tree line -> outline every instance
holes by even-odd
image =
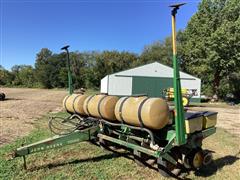
[[[185,29],[177,33],[178,57],[181,66],[181,70],[202,79],[202,90],[205,95],[211,96],[216,95],[220,98],[225,99],[228,95],[236,99],[240,99],[240,3],[236,0],[204,0],[199,4],[197,13],[192,16]],[[145,46],[141,54],[137,54],[129,52],[109,51],[70,52],[71,68],[73,76],[74,88],[78,88],[82,87],[89,88],[99,88],[101,79],[106,75],[156,61],[172,67],[172,50],[171,37],[167,37],[164,41],[157,41],[149,45]],[[38,87],[49,88],[65,88],[67,85],[67,70],[65,53],[55,53],[44,47],[36,56],[34,67],[26,65],[14,65],[9,72],[0,65],[0,85],[13,86]]]

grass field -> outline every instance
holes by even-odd
[[[156,171],[148,168],[138,167],[127,153],[128,152],[123,152],[123,156],[101,149],[101,148],[87,142],[81,143],[74,145],[67,146],[63,148],[35,154],[28,156],[27,159],[28,170],[24,171],[22,164],[22,158],[18,158],[10,161],[6,161],[7,154],[22,144],[22,143],[26,144],[40,140],[52,136],[47,129],[47,115],[37,122],[33,131],[27,136],[0,148],[0,179],[165,179]],[[214,151],[214,162],[208,167],[195,172],[185,173],[181,175],[182,178],[189,179],[206,179],[204,178],[220,180],[221,179],[240,179],[240,151],[239,138],[228,133],[221,129],[218,129],[216,134],[208,138],[204,143],[204,148]]]

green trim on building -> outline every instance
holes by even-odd
[[[201,98],[191,98],[190,101],[192,103],[201,103]]]

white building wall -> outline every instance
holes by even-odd
[[[121,96],[124,95],[128,96],[132,94],[132,77],[123,77],[112,75],[110,75],[109,78],[109,86],[108,91],[109,89],[108,94],[111,95],[117,95]]]
[[[182,88],[193,89],[197,89],[197,96],[193,96],[193,98],[200,98],[201,90],[201,81],[200,79],[190,80],[186,80],[182,79],[181,82],[181,86]]]
[[[109,82],[108,81],[109,75],[105,76],[102,80],[101,78],[101,85],[100,92],[103,93],[108,93],[108,84]]]

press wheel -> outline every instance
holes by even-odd
[[[203,164],[203,154],[202,150],[196,150],[195,152],[194,150],[190,157],[190,163],[193,168],[196,169],[200,168]]]

